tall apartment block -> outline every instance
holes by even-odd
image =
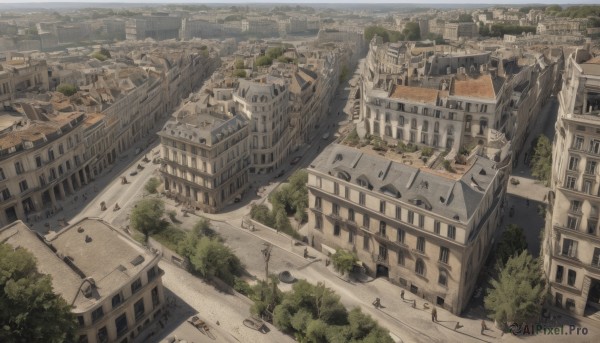
[[[555,306],[564,308],[578,315],[583,315],[592,309],[594,313],[600,309],[600,237],[598,231],[600,196],[598,165],[600,161],[600,57],[592,58],[587,50],[579,49],[567,58],[562,89],[558,96],[560,105],[553,148],[552,190],[549,195],[549,204],[543,245],[544,267]]]
[[[431,303],[458,314],[465,308],[474,289],[479,272],[493,243],[494,232],[498,226],[505,189],[505,181],[509,166],[507,161],[502,164],[477,155],[470,159],[463,172],[453,173],[425,166],[419,159],[409,160],[401,155],[383,157],[368,148],[359,149],[341,145],[330,145],[318,156],[308,170],[309,208],[309,239],[315,248],[333,254],[338,247],[355,252],[369,276],[384,277]]]

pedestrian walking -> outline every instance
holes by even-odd
[[[435,306],[434,306],[431,313],[432,315],[432,322],[437,322],[437,310]]]
[[[481,334],[484,335],[484,331],[487,330],[487,326],[486,325],[485,320],[482,320],[481,325]]]
[[[404,300],[404,290],[401,290],[401,299]]]

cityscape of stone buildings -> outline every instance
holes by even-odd
[[[157,265],[160,254],[134,244],[114,226],[95,218],[83,219],[43,238],[28,228],[32,223],[51,218],[86,187],[113,170],[120,160],[133,159],[143,147],[157,146],[155,176],[161,180],[160,195],[175,200],[175,209],[206,214],[226,223],[233,206],[246,215],[253,204],[266,203],[265,188],[297,168],[291,159],[308,159],[308,220],[298,224],[305,245],[326,260],[340,248],[354,252],[366,277],[383,278],[425,302],[456,315],[464,314],[481,284],[481,277],[505,227],[509,203],[516,203],[507,190],[519,164],[530,162],[532,132],[547,119],[549,104],[559,103],[549,192],[540,205],[547,206],[540,256],[552,306],[571,315],[590,317],[600,309],[600,244],[598,238],[598,176],[600,89],[599,52],[593,18],[560,18],[535,7],[526,12],[517,7],[466,9],[435,9],[384,13],[362,8],[316,12],[297,7],[285,11],[244,8],[220,8],[189,11],[176,6],[94,16],[80,12],[84,19],[41,11],[33,20],[19,14],[0,18],[0,222],[0,241],[29,250],[37,257],[40,271],[65,275],[53,284],[57,292],[73,303],[81,342],[112,342],[137,337],[164,309],[165,298]],[[409,24],[418,24],[420,40],[388,42],[389,36],[365,39],[365,28],[372,25],[402,33]],[[518,27],[502,37],[489,37],[484,30],[499,26]],[[267,63],[257,63],[275,49],[281,49],[281,56]],[[359,144],[349,144],[346,137],[355,130]],[[341,99],[340,85],[347,85],[348,98]],[[74,86],[74,94],[64,94],[64,85]],[[356,80],[346,81],[356,69]]]
[[[553,305],[581,316],[585,315],[588,311],[595,312],[600,306],[600,241],[598,237],[598,223],[600,202],[597,198],[600,194],[598,175],[598,156],[600,152],[600,119],[600,59],[592,56],[589,51],[582,47],[567,56],[562,87],[558,95],[559,105],[553,151],[552,180],[550,181],[549,204],[544,233],[543,250],[545,275],[548,282]]]

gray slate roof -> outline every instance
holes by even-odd
[[[486,192],[492,191],[491,185],[498,172],[493,161],[483,158],[478,158],[467,172],[459,179],[451,179],[435,173],[427,168],[418,168],[343,145],[334,144],[327,147],[313,162],[311,166],[314,170],[337,177],[343,180],[349,178],[348,182],[356,184],[362,183],[376,193],[384,194],[400,201],[421,207],[444,217],[466,223],[478,208]]]

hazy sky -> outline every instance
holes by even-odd
[[[359,0],[307,0],[303,1],[293,0],[252,0],[248,1],[238,0],[211,0],[207,1],[197,0],[109,0],[94,0],[90,1],[84,0],[21,0],[17,1],[13,0],[0,0],[0,11],[2,3],[37,3],[60,2],[93,3],[193,3],[197,4],[208,3],[284,3],[298,5],[313,3],[389,3],[405,3],[416,4],[425,3],[429,4],[436,3],[451,3],[460,4],[464,3],[473,4],[555,4],[575,4],[584,3],[589,4],[597,1],[592,0],[547,0],[543,1],[529,0],[503,0],[499,1],[487,0],[418,0]]]

